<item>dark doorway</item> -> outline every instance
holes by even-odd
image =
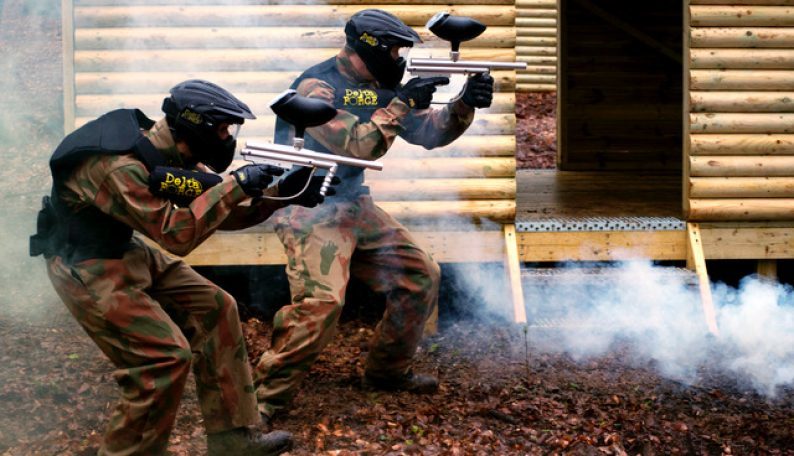
[[[683,107],[683,8],[680,2],[641,2],[634,0],[560,0],[559,67],[559,126],[558,169],[563,170],[632,170],[680,172],[682,159]]]

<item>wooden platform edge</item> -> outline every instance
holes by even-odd
[[[672,231],[545,232],[515,232],[518,262],[613,261],[639,259],[683,261],[687,260],[687,231]],[[705,256],[710,260],[735,259],[765,260],[794,259],[794,223],[745,224],[735,223],[701,223],[700,228]],[[282,245],[273,232],[226,232],[211,237],[185,259],[194,266],[251,265],[272,265],[285,264],[286,260]],[[508,252],[504,231],[448,231],[412,232],[418,243],[429,251],[439,263],[490,262],[503,262]]]
[[[211,237],[184,259],[193,266],[259,265],[278,265],[287,263],[283,247],[274,232],[222,232]],[[411,232],[419,245],[428,250],[438,263],[488,262],[503,262],[506,250],[502,231],[451,231]]]

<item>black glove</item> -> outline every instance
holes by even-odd
[[[486,108],[490,106],[493,98],[494,84],[494,80],[489,74],[479,73],[469,77],[463,90],[462,101],[472,108]]]
[[[298,170],[290,173],[278,182],[278,197],[289,197],[298,194],[306,187],[307,181],[312,172],[312,168],[306,167],[302,167]],[[306,189],[301,195],[286,202],[290,204],[294,204],[306,207],[314,207],[320,204],[324,201],[324,197],[319,193],[325,177],[316,175],[311,177],[311,181]],[[331,196],[336,194],[334,187],[329,187],[325,196]],[[332,186],[340,183],[341,181],[338,177],[334,176],[331,181]]]
[[[263,195],[263,190],[269,186],[273,181],[275,176],[283,174],[284,170],[275,166],[260,164],[246,165],[231,172],[239,184],[246,194],[252,197],[259,197]]]
[[[408,82],[396,91],[398,98],[412,108],[417,109],[428,109],[431,103],[433,94],[436,90],[436,86],[449,84],[450,80],[446,77],[416,77],[408,81]]]

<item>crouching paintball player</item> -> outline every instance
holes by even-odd
[[[37,234],[31,237],[31,255],[44,254],[53,287],[77,321],[115,366],[114,376],[123,394],[112,413],[99,453],[105,455],[164,455],[190,367],[194,371],[209,451],[213,455],[276,455],[292,448],[291,434],[281,431],[262,431],[237,305],[232,296],[194,271],[187,264],[143,243],[133,232],[143,234],[173,254],[186,255],[218,229],[238,229],[258,224],[284,205],[267,197],[296,195],[307,183],[309,169],[287,176],[276,185],[270,185],[280,170],[263,165],[246,165],[228,174],[221,174],[232,164],[236,143],[235,134],[244,120],[255,118],[247,106],[224,89],[207,81],[191,80],[176,85],[162,104],[166,116],[155,123],[138,110],[122,109],[110,112],[69,134],[56,149],[49,161],[54,184],[39,214]],[[323,178],[317,177],[293,203],[311,207],[323,202],[318,191]]]
[[[429,393],[437,390],[438,380],[432,375],[413,373],[410,364],[420,341],[426,320],[436,305],[440,276],[439,266],[404,227],[372,202],[361,168],[341,166],[337,172],[342,179],[335,196],[316,208],[290,207],[277,218],[276,231],[285,247],[292,303],[276,313],[271,348],[264,353],[253,370],[260,410],[266,419],[287,406],[315,360],[333,336],[342,309],[347,283],[352,275],[387,297],[385,313],[370,344],[363,383],[368,388]],[[449,144],[463,133],[473,121],[474,109],[491,106],[494,80],[489,75],[470,76],[462,92],[450,103],[440,109],[429,109],[437,85],[450,82],[446,77],[414,78],[401,85],[406,64],[399,51],[422,41],[416,32],[390,13],[370,8],[354,14],[345,25],[346,45],[336,56],[305,71],[292,85],[299,95],[325,100],[337,107],[337,116],[326,124],[306,130],[305,145],[308,149],[373,161],[387,153],[397,136],[428,149]],[[288,144],[293,131],[285,122],[277,122],[276,143]]]

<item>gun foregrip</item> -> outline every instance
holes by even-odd
[[[330,168],[329,168],[326,174],[320,189],[320,195],[325,197],[337,170],[338,167],[336,165]]]

